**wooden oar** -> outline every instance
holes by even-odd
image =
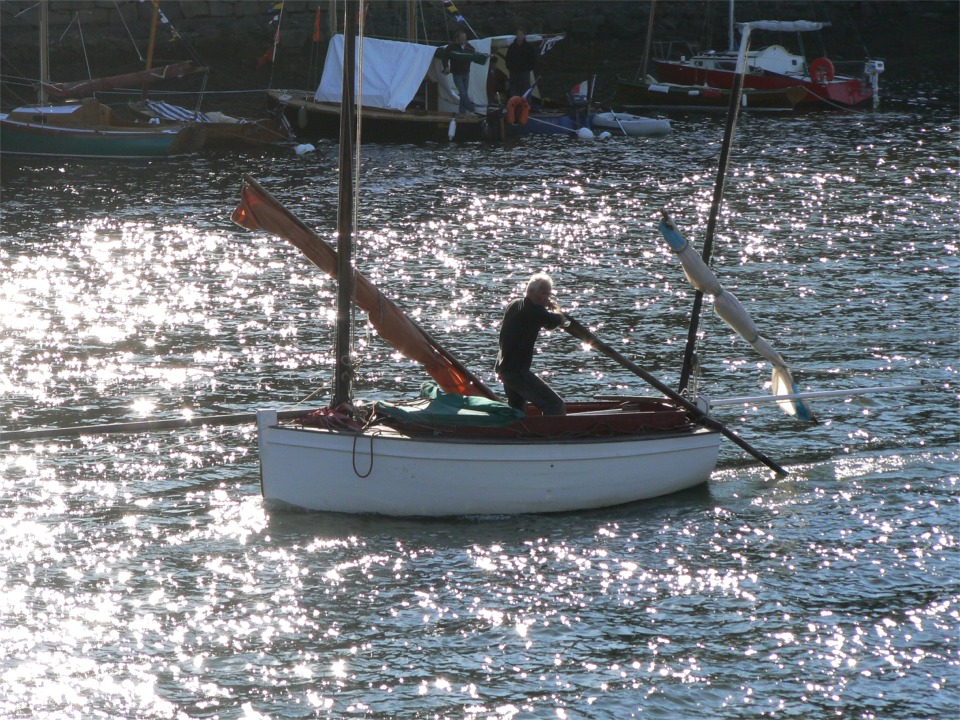
[[[620,128],[624,136],[628,135],[622,124],[621,124],[616,112],[611,108],[611,113],[617,124]]]
[[[256,422],[256,414],[248,412],[232,414],[175,418],[160,420],[137,421],[80,426],[71,426],[59,428],[30,428],[18,430],[0,431],[0,442],[27,439],[105,434],[110,433],[130,433],[145,432],[186,427],[210,425],[232,425]],[[296,410],[278,411],[278,419],[292,419],[306,415],[317,408],[308,408]]]
[[[724,425],[711,417],[693,403],[669,387],[653,375],[628,359],[598,338],[577,320],[567,315],[569,322],[564,328],[569,334],[593,347],[643,379],[653,387],[690,412],[702,424],[719,432],[779,475],[785,476],[789,473],[774,461],[745,441]]]

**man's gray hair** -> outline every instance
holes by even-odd
[[[529,296],[535,292],[546,290],[552,292],[553,286],[553,280],[548,274],[541,272],[533,274],[528,282],[526,290],[526,295]]]

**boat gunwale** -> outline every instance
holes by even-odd
[[[417,122],[447,122],[454,117],[458,123],[471,124],[486,121],[486,115],[476,114],[460,116],[456,111],[427,110],[420,108],[408,108],[401,110],[362,105],[364,120],[377,120],[402,118]],[[298,108],[302,107],[306,109],[340,116],[340,104],[315,100],[312,91],[269,90],[267,95],[281,107]]]
[[[265,429],[271,431],[295,432],[367,439],[378,439],[405,443],[410,442],[425,442],[450,445],[516,446],[521,445],[586,445],[637,442],[714,434],[720,431],[692,422],[678,428],[645,428],[640,431],[610,435],[599,435],[578,437],[568,436],[553,436],[549,437],[533,436],[511,437],[504,436],[460,435],[454,433],[430,434],[409,434],[389,425],[375,425],[366,427],[359,431],[306,426],[293,423],[268,425]]]

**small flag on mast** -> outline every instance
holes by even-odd
[[[573,86],[570,91],[570,95],[575,98],[578,98],[582,97],[585,101],[589,95],[589,80],[586,80]]]
[[[456,21],[462,23],[466,23],[464,18],[455,5],[452,0],[443,0],[443,4],[446,9],[453,15]]]
[[[284,4],[281,0],[281,2],[277,2],[272,5],[271,8],[266,11],[268,14],[273,13],[270,22],[271,24],[279,22],[284,8]]]
[[[556,43],[564,39],[566,35],[562,34],[542,40],[540,47],[540,56],[544,55],[553,48]]]

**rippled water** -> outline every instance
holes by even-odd
[[[420,522],[267,511],[260,500],[253,426],[25,441],[0,445],[0,646],[3,717],[245,718],[600,718],[757,717],[938,718],[954,716],[958,705],[957,401],[958,165],[956,112],[909,110],[862,116],[742,117],[713,262],[724,286],[738,295],[804,387],[817,390],[930,381],[934,390],[816,402],[821,424],[805,427],[766,405],[718,410],[718,416],[792,472],[776,480],[729,445],[709,486],[658,501],[603,511],[556,516]],[[242,173],[249,172],[321,233],[330,234],[336,209],[335,146],[321,143],[314,155],[211,156],[154,163],[4,162],[0,256],[0,421],[9,429],[251,410],[261,404],[328,400],[334,287],[290,247],[230,224]],[[654,228],[664,206],[699,247],[712,191],[723,120],[680,116],[669,138],[585,144],[556,137],[503,146],[367,146],[361,204],[360,267],[496,389],[492,368],[499,312],[533,269],[554,274],[562,304],[605,339],[672,384],[680,364],[691,292]],[[645,392],[637,379],[555,333],[542,339],[537,364],[566,397]],[[764,394],[770,368],[709,312],[704,323],[702,390],[715,398]],[[424,377],[361,329],[359,393],[414,394]]]

